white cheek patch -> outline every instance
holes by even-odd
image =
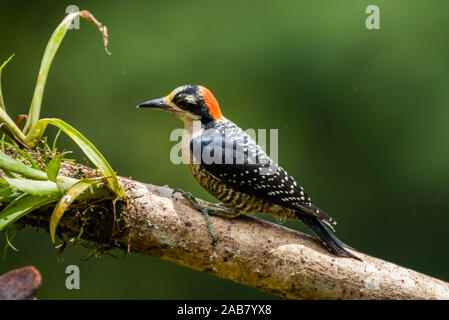
[[[187,95],[186,97],[185,95],[185,100],[189,103],[191,104],[195,104],[196,102],[196,100],[194,96],[192,95]]]

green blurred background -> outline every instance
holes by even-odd
[[[162,112],[137,110],[135,106],[140,102],[165,95],[179,85],[191,83],[201,84],[211,89],[219,100],[224,114],[244,128],[279,128],[279,161],[306,189],[315,202],[339,220],[337,232],[344,241],[364,252],[445,280],[449,281],[449,254],[448,250],[449,132],[449,3],[445,1],[263,1],[231,1],[224,2],[200,1],[49,1],[45,2],[3,1],[0,13],[0,61],[13,53],[17,54],[3,72],[3,92],[10,115],[27,112],[45,45],[70,4],[89,10],[109,28],[111,56],[105,55],[99,32],[85,21],[81,21],[81,29],[69,31],[55,59],[48,79],[43,105],[43,116],[62,118],[90,138],[120,175],[155,184],[183,188],[200,197],[213,200],[194,180],[186,167],[173,165],[168,158],[174,142],[169,141],[170,131],[183,125],[180,121]],[[132,254],[122,262],[111,259],[80,261],[85,249],[66,248],[64,262],[58,264],[48,234],[27,228],[14,243],[20,252],[10,252],[6,260],[0,261],[0,274],[17,267],[34,264],[44,276],[39,298],[85,299],[98,298],[126,299],[273,298],[256,290],[147,256]],[[81,290],[70,291],[65,288],[65,267],[74,263],[81,268]],[[365,9],[370,3],[380,6],[381,30],[367,30]],[[68,139],[61,139],[59,145],[72,150],[78,150]],[[306,232],[302,223],[288,221],[287,226]],[[74,155],[83,162],[81,152]]]

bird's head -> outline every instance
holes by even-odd
[[[196,85],[184,85],[173,90],[171,93],[164,97],[158,99],[150,100],[138,105],[138,108],[149,108],[165,110],[173,114],[179,118],[185,121],[199,120],[204,124],[214,121],[224,120],[217,101],[209,89],[202,86]]]

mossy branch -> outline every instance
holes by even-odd
[[[243,284],[284,298],[295,299],[449,299],[449,283],[422,274],[358,252],[363,261],[336,257],[328,252],[316,239],[296,231],[249,216],[242,216],[231,220],[219,217],[211,217],[218,241],[215,246],[211,245],[211,239],[202,214],[191,208],[180,195],[172,196],[172,189],[137,182],[130,179],[120,178],[128,198],[117,202],[105,200],[101,206],[90,206],[88,215],[80,215],[80,209],[71,208],[61,220],[58,227],[59,232],[70,237],[80,237],[111,248],[120,248],[127,251],[152,255],[184,266]],[[53,207],[45,207],[27,215],[21,220],[26,224],[47,229]],[[64,162],[62,170],[66,176],[91,169]]]

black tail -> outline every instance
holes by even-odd
[[[322,221],[320,221],[317,217],[309,215],[310,214],[297,213],[298,218],[310,228],[319,238],[328,249],[333,253],[338,256],[343,257],[348,257],[363,261],[359,258],[345,249],[346,245],[341,241],[330,231],[327,228]]]

